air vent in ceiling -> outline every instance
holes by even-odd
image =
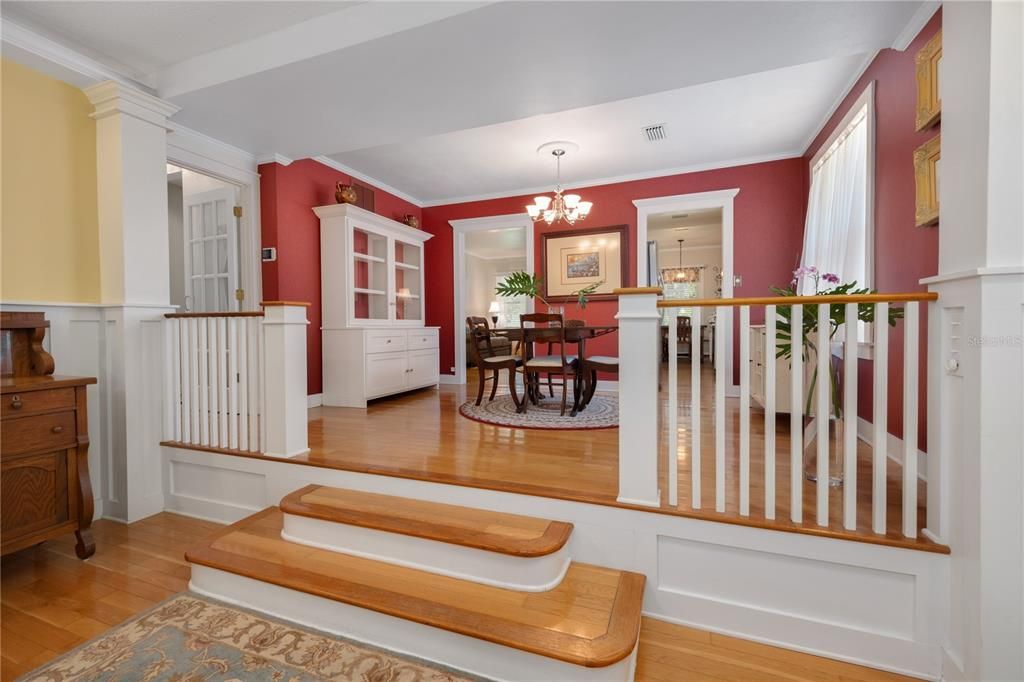
[[[665,140],[667,137],[667,132],[665,124],[655,124],[643,128],[643,133],[648,142],[659,142]]]

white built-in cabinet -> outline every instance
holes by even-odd
[[[791,365],[789,359],[776,357],[775,349],[768,349],[765,325],[751,325],[749,329],[750,337],[750,394],[753,402],[762,407],[766,405],[766,391],[767,391],[765,367],[768,362],[775,362],[775,409],[777,414],[789,414],[791,410]],[[817,354],[810,350],[804,349],[810,357],[805,357],[803,365],[804,373],[803,384],[804,396],[800,402],[806,407],[806,397],[813,374]],[[816,390],[811,394],[812,406],[812,415]]]
[[[313,208],[320,220],[322,309],[323,405],[365,408],[367,400],[427,386],[436,386],[439,380],[438,328],[424,328],[424,243],[433,235],[348,204],[339,204]]]

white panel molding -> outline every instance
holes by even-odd
[[[574,560],[644,573],[648,577],[644,606],[646,615],[751,640],[925,678],[938,679],[942,671],[941,645],[946,626],[949,555],[769,530],[647,512],[408,479],[321,468],[259,458],[241,457],[164,447],[165,468],[179,462],[193,465],[182,478],[166,476],[167,507],[177,512],[225,521],[235,521],[258,509],[277,504],[284,495],[312,483],[507,512],[562,519],[575,524],[568,548]],[[736,560],[737,554],[765,557],[786,572],[786,604],[751,599],[750,584],[770,591],[773,582],[757,567]],[[699,547],[708,566],[691,578],[693,565],[675,560],[665,546],[680,542]],[[209,479],[215,479],[218,489],[233,490],[231,499],[220,505],[208,494]],[[841,578],[843,594],[830,593],[829,568],[833,566]],[[874,612],[895,620],[896,626],[871,616]]]
[[[387,192],[416,206],[421,208],[425,205],[423,201],[396,188],[386,183],[339,162],[330,157],[321,155],[311,158],[316,162],[349,175],[365,183],[372,185],[378,189]]]

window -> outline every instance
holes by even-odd
[[[499,302],[501,309],[498,315],[498,327],[520,327],[520,316],[528,312],[528,303],[529,297],[525,296],[518,296],[516,297],[499,297],[495,300]],[[495,289],[504,282],[509,273],[505,273],[495,276]]]
[[[822,273],[834,273],[844,282],[856,281],[859,287],[871,287],[873,283],[872,265],[873,191],[873,82],[865,90],[833,134],[811,161],[810,184],[801,266],[815,266]],[[812,278],[803,278],[798,294],[813,295],[815,284]],[[859,334],[861,342],[868,340],[867,325],[862,325]]]
[[[695,299],[699,297],[699,288],[700,284],[697,282],[672,282],[670,281],[663,284],[663,288],[664,298],[672,300],[689,299]],[[678,317],[692,317],[692,308],[678,308]],[[668,309],[663,309],[662,316],[662,321],[664,325],[668,324]]]

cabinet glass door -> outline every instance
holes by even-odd
[[[423,305],[421,285],[422,246],[396,240],[394,244],[395,320],[423,321]]]
[[[353,317],[358,320],[376,320],[385,321],[389,320],[388,307],[388,285],[387,257],[388,241],[387,237],[368,230],[357,228],[353,229]]]

